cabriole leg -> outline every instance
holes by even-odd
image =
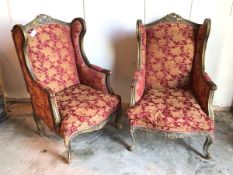
[[[135,147],[135,143],[134,132],[134,128],[131,127],[130,129],[130,133],[132,141],[131,147],[130,145],[128,148],[129,151],[133,151],[133,150]]]
[[[209,148],[210,146],[213,142],[213,136],[209,136],[211,135],[207,136],[206,135],[206,140],[204,144],[203,149],[205,159],[211,159],[211,156],[209,152]]]
[[[65,140],[64,139],[65,146],[67,150],[67,161],[69,165],[71,162],[71,144],[69,139],[69,141]]]
[[[37,127],[37,134],[40,135],[42,130],[41,122],[39,118],[34,114],[33,113],[33,117]]]

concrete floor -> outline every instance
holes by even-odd
[[[68,174],[87,175],[195,175],[205,175],[209,174],[214,175],[233,175],[233,117],[232,113],[224,112],[216,112],[216,134],[215,142],[210,149],[212,153],[213,159],[207,161],[199,156],[198,152],[202,152],[202,146],[204,142],[204,137],[197,137],[175,140],[170,140],[151,133],[138,131],[136,137],[137,147],[133,152],[129,152],[126,148],[126,144],[131,143],[126,120],[123,121],[124,126],[122,130],[117,130],[111,121],[102,131],[84,135],[74,140],[72,144],[73,149],[72,154],[72,161],[71,165],[67,165],[66,160],[66,151],[64,147],[62,139],[46,129],[46,135],[39,136],[35,133],[36,127],[32,118],[30,105],[25,103],[10,104],[10,115],[9,119],[0,124],[0,175],[64,175]]]

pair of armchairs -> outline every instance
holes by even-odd
[[[216,87],[204,71],[204,53],[210,28],[210,20],[205,20],[204,24],[200,25],[186,20],[175,14],[170,14],[158,21],[144,26],[141,21],[137,21],[138,56],[137,70],[134,77],[130,106],[127,112],[130,123],[130,131],[134,143],[134,133],[135,129],[143,129],[159,133],[171,138],[178,138],[195,134],[203,134],[208,137],[204,145],[204,154],[206,158],[210,157],[208,149],[213,140],[214,120],[214,115],[211,109],[211,101]],[[39,133],[41,129],[41,120],[52,130],[64,138],[65,146],[68,151],[68,162],[70,162],[70,142],[76,136],[83,133],[101,129],[108,121],[111,115],[116,115],[115,123],[120,129],[121,98],[113,92],[109,84],[110,71],[91,64],[86,57],[83,48],[83,39],[86,30],[85,21],[80,18],[76,18],[70,24],[52,18],[46,15],[40,15],[26,26],[18,25],[13,26],[12,34],[19,60],[28,90],[31,96],[34,117]],[[132,150],[134,144],[128,147]]]

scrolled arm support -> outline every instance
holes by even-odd
[[[136,102],[135,97],[135,86],[136,82],[134,79],[131,83],[130,89],[131,87],[131,93],[130,106],[131,107],[135,106]]]
[[[213,117],[213,113],[211,109],[211,106],[213,98],[214,92],[217,88],[217,87],[212,81],[206,72],[202,72],[200,73],[194,77],[194,80],[193,91],[197,100],[199,103],[201,107],[205,112],[207,114],[211,117]]]

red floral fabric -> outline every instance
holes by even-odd
[[[147,48],[146,55],[147,59],[146,68],[146,87],[154,89],[155,88],[161,89],[172,88],[183,88],[189,86],[189,79],[193,61],[195,45],[195,41],[197,33],[196,29],[193,25],[184,23],[174,22],[164,22],[151,26],[146,29],[147,39]]]
[[[135,103],[136,103],[140,100],[143,95],[145,87],[145,68],[144,70],[136,71],[134,75],[135,85]]]
[[[83,85],[79,84],[66,89],[58,93],[57,93],[56,97],[58,104],[59,111],[62,118],[62,122],[60,130],[61,134],[67,139],[71,138],[75,133],[88,129],[99,124],[109,117],[112,113],[116,111],[119,105],[119,100],[117,96],[106,94],[100,91],[98,91],[90,87]]]
[[[192,89],[198,101],[202,108],[205,112],[207,115],[209,112],[209,108],[208,106],[210,94],[211,90],[216,90],[213,87],[212,82],[210,78],[207,73],[203,73],[199,72],[199,73],[196,72],[193,80],[195,84]]]
[[[138,54],[139,64],[137,70],[134,75],[135,85],[135,103],[137,103],[141,98],[144,92],[145,86],[145,79],[146,69],[145,71],[146,65],[146,30],[143,24],[141,23],[139,23],[138,30],[138,34],[140,39],[139,42],[139,46],[138,46],[140,49],[139,56]]]
[[[207,116],[201,109],[200,105],[198,104],[193,95],[190,91],[181,89],[164,89],[160,90],[153,89],[145,91],[145,92],[141,100],[138,104],[128,110],[128,116],[130,120],[130,125],[134,127],[141,127],[150,129],[154,130],[170,132],[199,132],[201,131],[212,132],[214,128],[214,122],[212,118]]]
[[[24,38],[23,33],[20,27],[15,25],[12,31],[12,34],[16,48],[16,49],[23,74],[26,82],[28,92],[29,91],[30,92],[32,105],[33,105],[33,113],[38,117],[43,120],[43,121],[51,130],[55,130],[56,128],[54,125],[54,119],[53,112],[51,108],[50,99],[49,94],[45,92],[45,91],[41,86],[41,85],[34,81],[32,79],[27,68],[24,56],[23,44]]]
[[[70,31],[69,26],[64,25],[56,23],[52,23],[50,24],[46,24],[40,25],[28,31],[27,44],[28,53],[28,57],[30,60],[33,71],[42,87],[46,88],[50,88],[53,92],[57,92],[63,89],[75,84],[79,84],[78,74],[75,62],[75,57],[74,52],[71,41],[70,35]]]
[[[84,56],[81,52],[81,45],[80,38],[81,40],[85,32],[85,30],[83,25],[80,21],[76,20],[77,21],[73,21],[71,25],[71,36],[74,47],[76,58],[77,65],[78,69],[79,77],[81,84],[84,84],[98,90],[100,90],[104,92],[109,93],[106,81],[106,73],[102,72],[103,69],[98,68],[98,69],[93,65],[89,65],[83,60],[86,59],[82,56]]]
[[[193,64],[191,80],[191,86],[196,98],[197,98],[198,101],[202,108],[205,112],[207,115],[209,112],[209,99],[211,91],[216,89],[216,85],[212,82],[210,76],[209,78],[208,74],[203,72],[203,66],[201,66],[205,63],[202,63],[204,54],[203,49],[205,49],[208,35],[208,27],[207,23],[204,22],[204,24],[200,26],[196,43],[195,54],[195,58]]]

